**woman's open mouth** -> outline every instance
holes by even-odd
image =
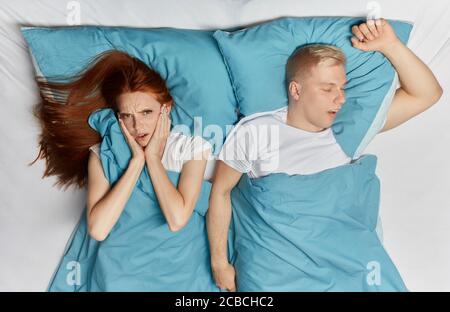
[[[136,139],[141,140],[145,139],[148,135],[149,134],[144,134],[136,136]]]

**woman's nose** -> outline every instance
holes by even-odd
[[[144,123],[142,119],[138,117],[135,117],[134,120],[134,125],[135,129],[139,131],[143,129]]]

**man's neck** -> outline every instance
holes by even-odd
[[[320,128],[310,123],[305,119],[303,111],[298,107],[294,105],[290,104],[289,104],[287,108],[287,113],[286,124],[293,127],[306,131],[311,132],[320,132],[324,130],[326,129],[324,128]]]

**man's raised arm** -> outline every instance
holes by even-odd
[[[394,128],[426,110],[439,100],[443,92],[440,85],[430,69],[407,47],[398,39],[393,29],[385,19],[375,21],[371,21],[353,26],[352,31],[354,35],[351,40],[354,47],[364,51],[378,51],[384,54],[389,60],[397,71],[400,83],[400,87],[396,92],[388,113],[386,122],[381,132]]]

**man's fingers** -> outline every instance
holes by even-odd
[[[364,43],[359,41],[356,37],[352,37],[351,40],[353,47],[358,48],[356,49],[364,50]]]
[[[223,279],[220,281],[216,281],[216,285],[220,290],[225,291],[235,292],[236,290],[236,285],[234,280],[234,276],[232,279],[228,279],[228,277],[226,276],[222,276]]]
[[[216,286],[222,291],[228,291],[229,289],[227,286],[221,283],[216,283]]]
[[[364,23],[358,26],[360,31],[364,34],[365,38],[369,40],[373,40],[374,38],[374,37],[371,33],[366,23]]]
[[[383,32],[383,27],[385,23],[386,22],[382,19],[378,19],[375,21],[375,25],[379,35],[381,35]]]
[[[217,285],[221,291],[223,291],[236,292],[236,288],[234,284],[232,285],[227,285],[225,286]]]
[[[368,28],[372,35],[376,38],[378,38],[379,35],[376,27],[375,22],[374,20],[368,20],[366,24],[367,24]]]
[[[357,25],[355,25],[352,27],[352,31],[353,33],[356,37],[358,39],[361,41],[365,38],[364,37],[363,33],[362,33]]]

